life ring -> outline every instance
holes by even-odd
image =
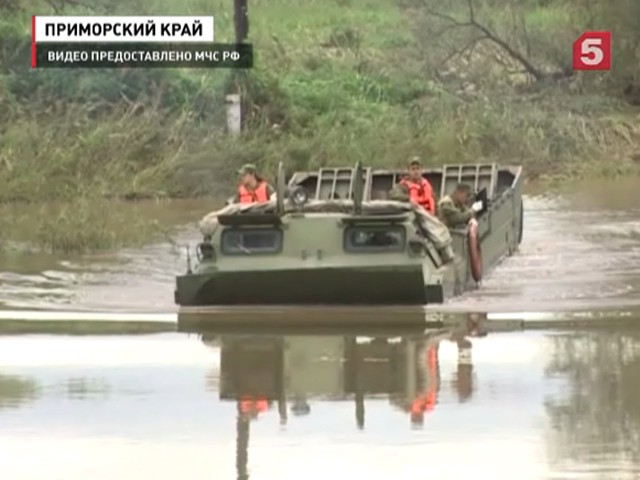
[[[523,237],[523,229],[524,215],[523,200],[521,200],[520,205],[520,218],[518,236],[518,244],[519,246],[522,241]]]
[[[478,235],[478,226],[477,222],[473,221],[469,223],[467,238],[470,267],[472,276],[475,281],[479,283],[482,278],[482,256],[480,242]]]

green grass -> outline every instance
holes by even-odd
[[[80,197],[74,201],[63,204],[53,212],[46,208],[42,209],[36,235],[36,242],[40,247],[53,253],[67,254],[72,253],[82,253],[97,250],[105,250],[134,245],[141,245],[160,232],[160,226],[156,221],[141,218],[135,219],[119,205],[115,202],[102,199],[93,199],[85,197]]]
[[[74,199],[37,205],[16,204],[0,206],[0,215],[6,233],[3,237],[5,249],[2,253],[7,255],[40,252],[59,255],[73,255],[97,251],[114,250],[125,247],[140,246],[154,240],[167,240],[172,232],[175,222],[169,216],[160,214],[164,201],[159,200],[157,205],[142,204],[140,209],[136,205],[122,200],[108,199],[85,192]],[[155,210],[155,215],[148,215]]]
[[[0,334],[11,335],[55,334],[72,336],[121,335],[125,336],[173,332],[177,329],[175,324],[162,322],[155,323],[130,321],[124,322],[112,322],[96,320],[79,321],[75,320],[64,320],[46,321],[4,320],[0,326]],[[5,380],[0,375],[0,388]]]
[[[0,201],[70,202],[68,209],[37,221],[40,244],[62,251],[110,248],[138,241],[153,229],[145,225],[132,238],[117,217],[97,218],[93,212],[103,195],[143,194],[160,197],[227,194],[233,186],[233,173],[241,162],[257,162],[271,175],[280,160],[291,170],[360,161],[378,166],[398,166],[416,152],[432,165],[456,162],[493,161],[522,164],[530,178],[550,180],[623,175],[636,171],[631,158],[637,152],[640,136],[637,125],[638,112],[610,92],[617,75],[583,74],[570,84],[521,87],[521,78],[507,74],[486,42],[468,62],[449,62],[457,71],[455,78],[439,83],[434,75],[435,61],[451,50],[450,42],[463,42],[466,33],[436,37],[437,22],[425,16],[422,0],[255,0],[249,4],[250,36],[256,53],[254,69],[247,73],[222,70],[31,70],[28,64],[29,12],[0,13],[0,193]],[[522,52],[529,48],[531,60],[542,70],[566,61],[572,43],[587,19],[568,2],[522,2],[514,12],[498,2],[484,1],[477,16]],[[138,0],[130,5],[107,3],[108,14],[215,14],[217,42],[233,39],[232,1]],[[233,89],[242,91],[247,130],[240,140],[225,136],[224,95]],[[448,9],[464,20],[466,2],[434,3],[438,9]],[[466,79],[478,85],[478,95],[466,96],[456,92]],[[521,25],[526,25],[530,42],[524,42]],[[86,9],[70,8],[64,13],[88,13]],[[45,3],[37,11],[47,13]]]

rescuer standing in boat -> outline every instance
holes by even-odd
[[[465,184],[458,184],[452,194],[444,196],[440,201],[438,205],[438,215],[442,222],[446,224],[448,228],[453,228],[464,225],[473,219],[477,213],[482,210],[483,206],[482,201],[476,201],[470,208],[468,205],[472,191],[470,186]]]
[[[407,177],[402,180],[399,184],[406,186],[409,192],[410,200],[414,203],[418,204],[424,208],[434,216],[436,213],[436,204],[433,189],[429,181],[423,177],[422,165],[418,156],[411,158],[409,165]]]
[[[257,167],[252,164],[245,164],[238,172],[240,180],[236,199],[237,203],[244,204],[268,202],[276,191],[257,173]]]

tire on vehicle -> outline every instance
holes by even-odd
[[[522,241],[523,235],[523,233],[524,213],[523,200],[521,200],[520,205],[520,219],[519,223],[518,240],[518,244],[519,246]]]

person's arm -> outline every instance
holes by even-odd
[[[429,200],[430,204],[430,208],[429,210],[432,215],[437,216],[438,212],[438,205],[435,197],[432,192]]]
[[[276,192],[275,188],[270,184],[267,184],[267,194],[268,198],[271,198]]]
[[[473,216],[473,211],[470,209],[466,209],[463,211],[458,210],[453,204],[447,202],[440,205],[441,210],[441,214],[446,224],[452,227],[467,223]]]

